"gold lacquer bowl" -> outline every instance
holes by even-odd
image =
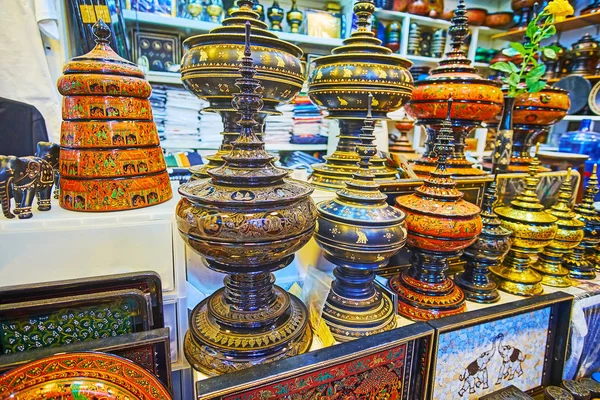
[[[512,245],[523,248],[540,249],[546,246],[555,237],[557,230],[556,217],[543,212],[530,212],[522,210],[517,210],[507,206],[503,206],[495,209],[501,220],[502,225],[513,232],[512,239]]]

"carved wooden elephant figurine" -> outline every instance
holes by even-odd
[[[15,202],[14,213],[18,215],[19,219],[27,219],[33,216],[31,209],[33,201],[33,197],[37,194],[38,200],[38,209],[41,211],[47,211],[51,209],[51,196],[54,183],[54,174],[52,166],[45,160],[41,158],[32,156],[25,157],[7,156],[0,156],[0,198],[3,214],[8,218],[15,218],[10,209],[10,201],[14,196]]]
[[[60,145],[50,142],[46,142],[40,141],[37,145],[36,157],[45,159],[51,165],[54,171],[54,198],[57,199],[59,198],[59,181],[60,177],[59,170],[59,165]]]

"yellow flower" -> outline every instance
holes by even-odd
[[[573,7],[569,4],[568,0],[552,0],[545,8],[548,12],[554,16],[554,21],[559,22],[563,21],[568,15],[573,15],[574,11]]]

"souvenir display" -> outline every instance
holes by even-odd
[[[422,38],[421,35],[421,27],[417,24],[413,22],[409,27],[409,37],[407,51],[408,55],[420,55]]]
[[[514,101],[514,107],[512,112],[513,132],[512,154],[508,168],[509,172],[527,172],[528,167],[531,162],[530,150],[534,140],[541,134],[548,131],[550,127],[560,121],[565,117],[570,106],[570,99],[567,91],[556,87],[547,86],[539,92],[535,93],[526,92],[517,96]],[[548,169],[540,168],[539,170],[544,172]]]
[[[413,168],[419,177],[425,177],[436,168],[436,157],[431,151],[435,138],[435,134],[448,111],[445,102],[450,98],[454,98],[452,114],[454,151],[448,160],[448,170],[454,177],[477,176],[487,175],[484,171],[474,168],[465,155],[465,139],[468,133],[483,122],[492,120],[502,111],[503,97],[500,83],[483,78],[476,73],[477,69],[471,66],[471,62],[461,48],[468,32],[465,5],[464,0],[459,0],[449,31],[451,39],[451,50],[435,69],[431,71],[428,78],[416,82],[412,97],[405,107],[409,116],[417,119],[417,124],[424,125],[427,131],[426,149],[422,157],[414,161]]]
[[[162,297],[162,287],[160,277],[156,272],[148,272],[116,274],[94,277],[89,277],[84,280],[78,279],[9,286],[0,287],[0,306],[18,302],[47,300],[70,296],[77,296],[97,292],[103,292],[115,289],[133,289],[141,291],[149,301],[152,312],[149,317],[149,329],[164,328],[163,304]]]
[[[437,29],[433,35],[433,39],[431,47],[431,57],[439,58],[443,56],[446,45],[446,40],[447,34],[445,29]]]
[[[422,28],[420,33],[421,37],[419,55],[426,57],[431,57],[431,49],[433,38],[433,30],[430,28]]]
[[[592,88],[591,82],[581,76],[571,75],[562,78],[557,82],[553,84],[553,86],[567,91],[570,102],[570,106],[567,113],[569,115],[581,113],[588,103],[588,98]]]
[[[37,205],[39,211],[49,211],[51,208],[51,200],[55,179],[53,166],[44,158],[33,156],[22,157],[10,156],[0,156],[0,198],[2,211],[5,217],[11,219],[17,215],[19,219],[28,219],[33,217],[32,208],[33,201],[37,196]],[[15,208],[11,212],[11,201],[14,197]]]
[[[241,93],[234,93],[232,105],[240,114],[240,133],[230,153],[224,156],[225,164],[208,171],[211,179],[195,180],[180,186],[179,191],[182,197],[176,209],[177,224],[182,237],[192,250],[205,257],[209,268],[227,274],[224,280],[225,286],[203,300],[191,311],[190,328],[186,335],[184,349],[187,360],[196,369],[208,375],[214,375],[233,371],[303,353],[309,349],[312,339],[306,307],[300,300],[274,284],[273,271],[283,268],[292,262],[295,253],[309,241],[315,228],[316,208],[310,196],[313,190],[309,184],[287,178],[289,171],[273,166],[273,156],[266,152],[264,144],[254,132],[257,123],[253,118],[263,104],[261,83],[254,76],[256,72],[251,55],[250,40],[251,23],[247,20],[244,55],[240,69],[241,75],[235,83]],[[239,2],[243,9],[247,3]]]
[[[412,65],[410,61],[392,54],[391,50],[382,46],[369,29],[369,19],[376,9],[370,0],[361,0],[354,5],[354,12],[358,19],[357,23],[358,29],[348,38],[344,40],[344,45],[333,50],[331,55],[320,57],[314,61],[315,65],[308,82],[308,94],[312,102],[328,110],[330,118],[338,119],[340,126],[339,142],[334,153],[326,158],[326,164],[314,164],[310,180],[316,187],[329,189],[341,189],[357,169],[359,159],[354,147],[360,142],[360,134],[367,106],[367,93],[373,93],[373,118],[378,119],[387,119],[387,113],[399,109],[410,97],[412,90],[412,78],[407,69]],[[382,180],[394,180],[397,175],[397,169],[385,167],[385,160],[374,156],[371,160],[376,178]]]
[[[588,32],[578,41],[572,44],[569,55],[572,60],[572,65],[570,69],[570,74],[589,75],[594,75],[596,66],[600,52],[600,43],[592,37],[590,33]]]
[[[140,366],[127,359],[108,354],[84,352],[80,353],[58,354],[23,365],[0,376],[0,398],[31,399],[68,399],[93,398],[109,400],[132,398],[143,400],[169,400],[173,398],[157,378]]]
[[[580,11],[580,15],[585,15],[589,14],[596,13],[600,10],[600,1],[596,0],[592,0],[589,5],[588,5]]]
[[[527,299],[510,304],[502,304],[428,322],[436,331],[437,340],[432,357],[432,380],[427,400],[451,399],[527,399],[522,397],[496,396],[490,394],[513,385],[528,393],[540,393],[547,385],[560,385],[565,362],[570,328],[571,309],[573,305],[573,296],[560,292],[550,294]]]
[[[158,143],[158,136],[149,101],[151,86],[144,78],[144,74],[135,64],[120,57],[108,46],[110,31],[101,19],[94,26],[97,45],[90,53],[74,58],[66,64],[63,70],[64,75],[58,80],[58,88],[63,97],[63,121],[61,131],[61,148],[59,161],[60,177],[60,204],[64,209],[91,212],[127,210],[149,206],[167,201],[173,196],[163,155]]]
[[[54,347],[81,341],[87,341],[112,336],[117,336],[149,329],[151,320],[148,301],[142,291],[135,289],[123,289],[82,295],[68,296],[46,300],[23,301],[0,305],[0,325],[2,332],[0,339],[0,354],[7,354],[21,352],[43,347]]]
[[[292,100],[301,89],[304,81],[300,59],[302,52],[298,47],[278,39],[275,34],[267,30],[268,25],[258,19],[260,15],[252,10],[253,3],[249,0],[238,0],[239,10],[231,17],[224,20],[222,26],[213,29],[207,34],[202,34],[188,38],[183,44],[185,51],[181,65],[182,81],[187,90],[210,102],[210,106],[202,110],[216,112],[221,116],[224,128],[222,144],[216,154],[207,156],[208,161],[206,165],[190,168],[192,179],[208,178],[207,170],[222,165],[224,161],[222,157],[231,151],[233,142],[238,137],[240,128],[236,124],[239,117],[231,105],[233,94],[239,91],[235,85],[244,49],[244,23],[249,20],[253,27],[252,32],[253,54],[257,70],[257,76],[261,81],[264,88],[263,97],[265,106],[256,116],[259,126],[257,133],[261,133],[265,115],[281,115],[275,108]]]
[[[388,23],[385,30],[385,46],[394,52],[398,51],[400,47],[400,38],[401,26],[400,22],[396,21],[391,21],[393,22]]]
[[[581,383],[576,381],[570,380],[562,380],[562,387],[564,388],[572,395],[574,399],[579,400],[590,400],[591,396],[591,392]]]
[[[414,129],[414,121],[406,117],[395,123],[395,127],[401,135],[390,134],[389,151],[392,154],[400,155],[405,157],[408,159],[414,158],[418,156],[411,142],[408,137],[408,133]]]
[[[571,256],[564,260],[563,264],[570,272],[570,276],[579,279],[594,279],[596,275],[595,271],[600,271],[600,263],[598,262],[597,249],[600,244],[600,217],[594,206],[594,198],[598,192],[597,164],[594,164],[593,170],[586,186],[582,202],[574,207],[576,218],[584,223],[584,237],[580,244],[574,250]]]
[[[574,398],[569,391],[561,387],[555,386],[550,386],[544,389],[544,400],[574,400]]]
[[[531,162],[524,190],[515,199],[511,201],[510,206],[502,205],[495,209],[504,227],[512,231],[511,240],[511,247],[501,266],[490,267],[494,279],[498,284],[499,289],[518,295],[529,296],[541,294],[543,290],[541,285],[542,277],[539,273],[531,268],[533,258],[554,239],[558,228],[556,223],[558,218],[544,211],[544,207],[540,202],[536,193],[536,188],[539,182],[538,171],[539,162],[536,155]]]
[[[396,206],[406,213],[406,223],[408,231],[408,244],[413,252],[410,268],[389,280],[389,286],[398,296],[398,314],[414,320],[429,320],[463,312],[465,308],[465,295],[446,274],[449,265],[448,258],[459,257],[463,250],[475,242],[482,229],[479,207],[462,199],[463,194],[459,191],[447,168],[446,160],[452,152],[452,123],[449,117],[453,107],[450,99],[446,108],[448,115],[437,135],[435,150],[437,154],[437,167],[417,190],[412,195],[400,196],[396,199]]]
[[[562,266],[563,259],[580,243],[584,236],[583,227],[586,225],[581,221],[575,218],[576,214],[572,210],[570,204],[573,195],[571,187],[571,169],[569,168],[568,173],[559,191],[559,199],[557,203],[550,208],[547,212],[559,219],[556,223],[558,228],[554,240],[544,248],[537,261],[531,267],[542,275],[542,284],[550,286],[561,287],[570,287],[572,283],[568,277],[570,271]]]
[[[315,240],[323,248],[325,258],[337,266],[334,271],[335,278],[322,312],[322,317],[337,341],[342,342],[392,329],[396,326],[395,312],[392,301],[374,284],[375,268],[386,266],[390,258],[402,248],[406,242],[405,213],[387,204],[387,196],[380,192],[373,173],[369,170],[370,158],[377,153],[374,143],[374,122],[371,117],[371,107],[372,95],[368,96],[368,110],[360,138],[363,142],[355,146],[360,160],[358,169],[344,189],[338,191],[335,199],[317,204],[318,219]]]
[[[493,28],[506,29],[510,28],[513,23],[513,12],[496,12],[494,13],[489,13],[485,18],[484,25]]]
[[[265,21],[265,14],[264,9],[262,5],[259,0],[253,0],[252,10],[258,14],[258,19],[263,22]],[[238,8],[240,7],[238,4]]]
[[[299,28],[302,23],[303,19],[303,14],[298,8],[296,4],[296,0],[292,0],[292,5],[290,10],[287,14],[286,19],[290,27],[290,32],[295,33],[299,33]]]
[[[546,71],[544,75],[543,74],[543,79],[547,80],[557,78],[561,75],[561,66],[564,60],[567,50],[567,48],[562,45],[557,37],[555,41],[550,44],[559,50],[555,51],[556,56],[552,59],[545,57],[542,53],[542,60],[546,66]]]
[[[465,249],[462,257],[466,262],[463,272],[456,275],[454,281],[464,292],[468,300],[480,303],[490,303],[497,302],[500,298],[497,288],[497,284],[489,277],[490,273],[489,268],[499,266],[502,262],[510,247],[510,236],[512,232],[502,226],[497,214],[493,211],[493,207],[497,199],[496,184],[495,179],[489,185],[484,194],[483,206],[480,214],[483,227],[481,233],[473,244]]]
[[[196,382],[196,393],[199,400],[217,399],[222,400],[272,398],[270,399],[286,399],[343,398],[412,400],[425,398],[429,371],[429,357],[433,344],[433,331],[426,323],[417,323],[394,330],[318,350],[286,360],[256,367],[251,370],[241,371],[232,379],[230,374]]]
[[[91,352],[104,352],[128,359],[151,373],[158,378],[171,393],[173,388],[171,370],[169,328],[162,328],[153,330],[95,339],[91,341],[77,342],[57,347],[31,349],[25,352],[4,355],[0,355],[0,373],[4,373],[24,364],[60,353]]]
[[[592,396],[596,397],[600,396],[600,382],[598,382],[590,378],[583,378],[578,380],[578,382],[582,384],[584,386],[590,391]]]
[[[271,24],[271,30],[273,31],[282,32],[282,28],[281,24],[284,18],[284,10],[279,5],[277,0],[273,0],[272,6],[267,9],[267,16]]]
[[[431,68],[427,66],[412,66],[409,71],[412,77],[414,82],[424,79],[428,79],[427,78],[431,69]]]
[[[469,25],[478,26],[482,25],[486,22],[487,14],[487,10],[482,8],[468,8],[466,11],[467,22]]]
[[[181,59],[180,52],[180,37],[176,34],[168,34],[164,33],[140,31],[133,30],[133,59],[139,64],[141,64],[140,59],[144,57],[144,64],[148,66],[150,71],[169,71],[171,67],[179,64]]]

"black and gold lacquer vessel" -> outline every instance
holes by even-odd
[[[290,28],[290,32],[295,33],[299,33],[299,28],[303,21],[304,17],[302,12],[297,8],[296,0],[292,0],[292,4],[291,9],[287,12],[286,16],[286,20]]]
[[[198,304],[190,315],[190,328],[185,337],[184,349],[187,360],[196,369],[208,375],[230,372],[302,353],[309,349],[312,339],[305,306],[299,299],[274,285],[273,271],[286,267],[293,259],[295,252],[305,245],[312,236],[315,227],[316,209],[310,196],[314,189],[309,184],[286,178],[289,172],[273,165],[273,156],[268,154],[261,139],[254,132],[257,123],[253,118],[262,105],[260,82],[254,78],[255,72],[248,43],[240,70],[242,77],[235,82],[241,93],[234,94],[233,105],[240,113],[240,135],[233,144],[233,150],[223,157],[226,164],[208,171],[211,179],[195,180],[182,185],[179,190],[182,197],[176,209],[177,223],[181,235],[190,248],[205,258],[210,269],[227,274],[223,287]],[[249,43],[250,27],[248,23],[246,39]]]
[[[600,218],[594,206],[594,198],[598,192],[597,164],[594,164],[593,170],[586,186],[582,202],[574,207],[577,219],[584,223],[584,237],[580,243],[564,261],[562,265],[569,270],[569,274],[572,278],[581,279],[594,279],[598,270],[597,255],[597,247],[600,243]]]
[[[542,284],[557,287],[570,287],[572,283],[568,276],[570,271],[562,266],[562,262],[573,249],[579,245],[584,236],[584,223],[576,218],[576,214],[572,210],[570,204],[573,193],[571,187],[571,169],[569,168],[568,172],[559,190],[559,197],[557,203],[548,210],[546,212],[558,218],[557,225],[558,229],[554,238],[544,249],[540,254],[537,262],[531,267],[542,275]]]
[[[375,269],[387,265],[389,259],[403,247],[406,241],[405,214],[386,203],[387,196],[380,192],[373,172],[369,169],[370,159],[377,153],[370,109],[371,96],[369,95],[369,108],[360,137],[362,142],[355,147],[360,160],[359,168],[353,175],[353,179],[347,182],[345,188],[338,191],[334,199],[317,204],[318,218],[315,240],[323,248],[325,258],[336,265],[334,272],[335,278],[323,310],[323,318],[337,341],[341,342],[393,329],[396,325],[394,306],[390,298],[374,285]]]
[[[466,262],[464,271],[455,276],[454,281],[464,292],[467,300],[480,303],[490,303],[497,302],[500,298],[496,283],[490,278],[490,268],[499,266],[510,248],[510,236],[512,232],[502,226],[497,214],[492,210],[497,198],[496,179],[487,186],[484,196],[482,210],[480,214],[482,221],[483,229],[476,242],[464,250],[462,257]]]
[[[232,12],[232,16],[223,21],[221,26],[213,29],[208,33],[191,37],[182,42],[185,50],[181,66],[182,81],[187,90],[199,97],[207,100],[211,104],[203,111],[211,111],[220,114],[224,126],[223,141],[217,153],[208,157],[208,165],[191,168],[192,179],[204,178],[208,177],[207,170],[223,164],[223,156],[231,151],[233,141],[237,138],[240,129],[236,123],[239,118],[237,112],[231,105],[233,95],[239,91],[235,83],[244,53],[244,24],[249,21],[252,26],[252,55],[257,71],[257,76],[263,87],[264,108],[255,116],[259,124],[255,133],[261,133],[266,115],[281,115],[275,108],[292,100],[302,88],[304,79],[300,58],[303,54],[301,49],[294,45],[281,40],[273,33],[268,30],[268,25],[259,19],[259,14],[253,10],[253,0],[238,0],[238,10]]]
[[[412,62],[393,54],[391,50],[383,46],[370,30],[369,19],[375,10],[374,4],[368,0],[359,0],[354,6],[354,12],[357,17],[357,31],[352,33],[351,37],[344,40],[344,45],[332,50],[332,54],[317,58],[308,83],[308,95],[313,103],[329,111],[329,118],[337,119],[340,127],[339,141],[335,152],[326,158],[326,164],[314,164],[310,182],[322,189],[343,189],[345,182],[350,180],[357,169],[359,158],[355,150],[356,145],[360,143],[361,130],[367,109],[367,92],[373,95],[373,118],[377,120],[387,119],[387,113],[399,109],[411,96],[413,85],[412,77],[408,71]],[[397,170],[384,166],[384,160],[376,156],[371,159],[372,169],[377,180],[394,180],[397,176]]]
[[[531,268],[532,262],[532,256],[535,256],[554,239],[558,228],[556,223],[558,218],[544,211],[544,207],[540,202],[536,193],[536,189],[539,182],[538,171],[539,161],[536,154],[529,166],[529,175],[525,180],[525,188],[515,199],[511,201],[510,206],[499,206],[494,210],[498,215],[504,227],[512,231],[511,240],[511,247],[501,266],[490,267],[494,279],[498,284],[499,289],[516,295],[529,296],[543,294],[542,276],[536,271]]]

